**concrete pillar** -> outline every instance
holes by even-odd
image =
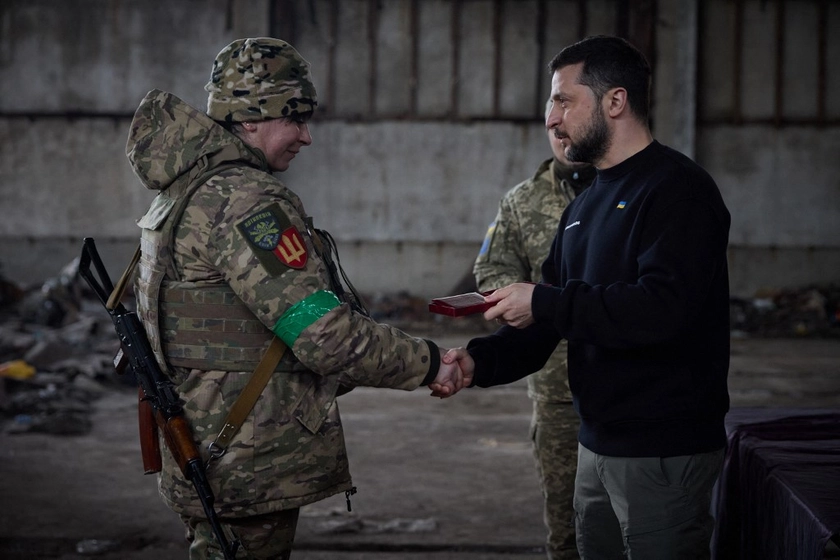
[[[658,58],[656,71],[657,75],[656,91],[653,96],[657,104],[653,107],[654,125],[654,133],[657,139],[692,158],[696,156],[696,112],[698,49],[698,0],[661,0],[659,7],[659,17],[661,22],[658,28],[657,47]]]
[[[676,66],[678,79],[675,85],[675,93],[674,122],[675,126],[673,147],[692,158],[695,158],[696,118],[697,74],[698,7],[697,0],[682,0],[677,2],[677,30]]]

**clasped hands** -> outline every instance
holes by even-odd
[[[534,284],[526,283],[517,283],[497,290],[485,297],[486,302],[496,304],[484,313],[484,318],[489,321],[494,320],[498,323],[512,326],[516,328],[525,328],[534,322],[531,306]],[[450,349],[442,355],[440,368],[435,379],[429,386],[433,397],[446,398],[455,394],[472,383],[475,371],[475,362],[464,347]]]

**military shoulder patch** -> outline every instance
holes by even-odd
[[[273,276],[281,275],[287,268],[301,269],[305,267],[308,257],[305,241],[300,233],[282,210],[279,205],[275,203],[255,213],[239,223],[237,227],[252,249],[265,269]]]

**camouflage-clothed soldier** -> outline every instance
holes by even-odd
[[[271,38],[236,40],[218,54],[211,73],[207,114],[191,107],[172,94],[154,90],[142,100],[132,123],[126,152],[135,172],[146,187],[160,192],[140,222],[142,252],[136,289],[139,312],[163,370],[171,377],[204,459],[226,416],[274,335],[289,347],[254,408],[223,456],[211,462],[207,474],[216,496],[216,508],[225,526],[242,541],[249,558],[288,558],[300,506],[352,489],[336,394],[358,385],[410,390],[441,379],[454,391],[461,387],[452,367],[440,364],[438,346],[369,319],[352,300],[341,301],[342,286],[330,269],[330,256],[298,197],[271,173],[287,169],[296,152],[312,142],[307,122],[317,104],[308,64],[288,43]],[[181,516],[187,527],[191,558],[218,558],[222,556],[192,485],[184,479],[175,461],[165,452],[159,488],[164,501]]]
[[[479,290],[483,291],[500,288],[516,282],[539,282],[541,274],[540,269],[550,250],[562,212],[578,192],[590,184],[595,174],[594,169],[584,164],[570,164],[553,134],[548,135],[555,157],[542,163],[533,177],[515,186],[502,197],[496,219],[490,226],[474,266],[474,272]],[[578,558],[575,543],[573,498],[576,467],[578,418],[573,406],[567,375],[566,341],[562,341],[543,369],[527,377],[528,393],[533,402],[531,429],[535,460],[544,497],[544,514],[547,531],[547,555],[552,559]]]

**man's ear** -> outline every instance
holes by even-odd
[[[629,109],[626,89],[618,87],[610,90],[605,94],[606,103],[609,116],[615,118],[622,114],[622,112]]]

